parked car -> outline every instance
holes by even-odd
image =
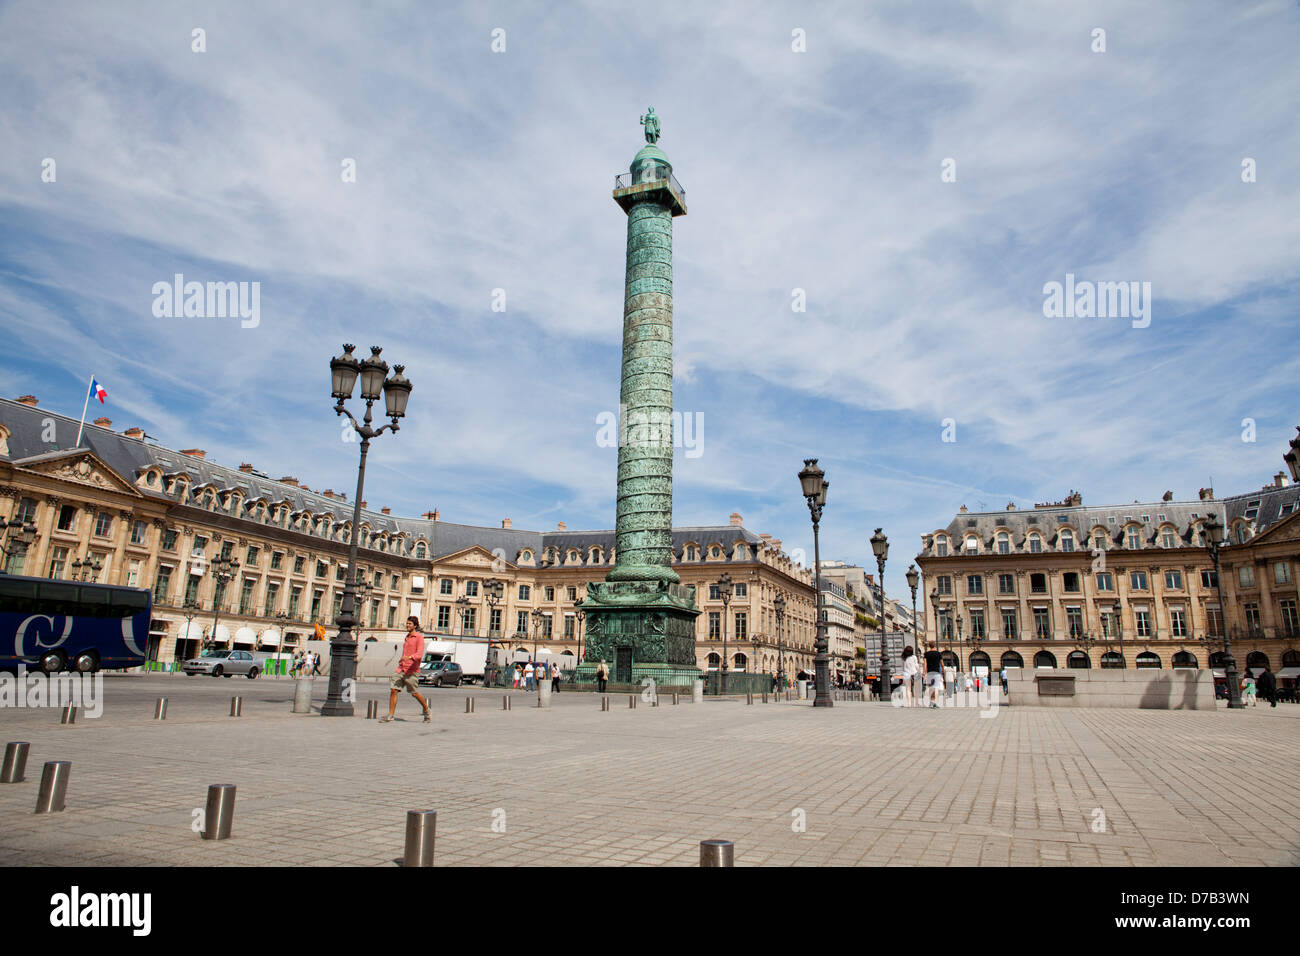
[[[213,650],[200,657],[186,660],[181,667],[188,677],[197,674],[207,674],[214,677],[221,676],[228,678],[240,673],[252,680],[258,676],[260,669],[251,652],[239,650]]]
[[[460,665],[453,661],[439,660],[421,667],[417,679],[418,684],[428,684],[440,687],[447,685],[460,686],[465,677]]]

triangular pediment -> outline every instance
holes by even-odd
[[[1290,515],[1276,522],[1266,530],[1247,541],[1248,546],[1300,540],[1300,509]]]
[[[81,450],[52,453],[20,460],[13,463],[16,469],[103,491],[114,491],[138,498],[144,497],[139,490],[92,452]]]
[[[517,567],[511,557],[495,554],[479,545],[472,546],[440,557],[433,562],[438,568],[454,568],[475,571],[502,571]]]

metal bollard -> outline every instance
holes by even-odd
[[[674,706],[678,705],[679,701],[679,695],[676,691],[672,695],[672,702]]]
[[[636,695],[629,695],[629,709],[635,709],[636,705]]]
[[[366,719],[375,719],[378,712],[378,701],[372,700],[367,702],[367,710]]]
[[[753,705],[754,701],[752,692],[747,692],[746,696],[747,700],[746,701],[747,705]]]
[[[236,793],[236,786],[232,784],[209,785],[207,796],[205,816],[205,827],[201,834],[204,840],[223,840],[231,837]]]
[[[76,707],[72,704],[66,704],[62,711],[60,723],[64,725],[75,724],[76,718]]]
[[[507,711],[511,710],[511,696],[507,694],[503,695],[502,708],[503,710]]]
[[[25,769],[30,747],[30,742],[9,742],[6,746],[2,770],[0,770],[0,783],[18,783],[24,780]]]
[[[467,696],[466,701],[465,713],[469,714],[474,712],[474,698],[471,696]]]
[[[404,867],[432,867],[434,863],[434,856],[436,829],[436,810],[411,810],[407,812],[405,838]]]
[[[734,867],[734,842],[726,840],[711,839],[700,842],[700,867]]]
[[[238,696],[231,697],[231,702],[230,717],[237,717],[242,716],[242,698]]]
[[[154,720],[162,720],[166,719],[167,707],[167,698],[161,697],[157,699],[155,707]]]
[[[35,811],[38,814],[64,811],[66,794],[71,765],[70,761],[61,760],[46,762],[43,769]]]
[[[762,691],[762,703],[768,703],[768,695],[767,691]]]
[[[298,714],[311,714],[311,705],[313,680],[309,678],[297,678],[295,682],[293,703],[291,712]]]

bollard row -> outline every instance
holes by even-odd
[[[30,747],[30,742],[8,742],[6,746],[3,767],[0,771],[0,783],[18,783],[24,781],[25,769]]]

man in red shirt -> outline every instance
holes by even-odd
[[[380,719],[382,723],[394,721],[395,708],[400,692],[404,688],[414,695],[423,708],[425,724],[431,722],[431,715],[428,701],[418,692],[416,676],[424,654],[424,637],[420,631],[418,618],[412,616],[407,619],[407,632],[398,666],[397,672],[391,683],[389,715]]]

